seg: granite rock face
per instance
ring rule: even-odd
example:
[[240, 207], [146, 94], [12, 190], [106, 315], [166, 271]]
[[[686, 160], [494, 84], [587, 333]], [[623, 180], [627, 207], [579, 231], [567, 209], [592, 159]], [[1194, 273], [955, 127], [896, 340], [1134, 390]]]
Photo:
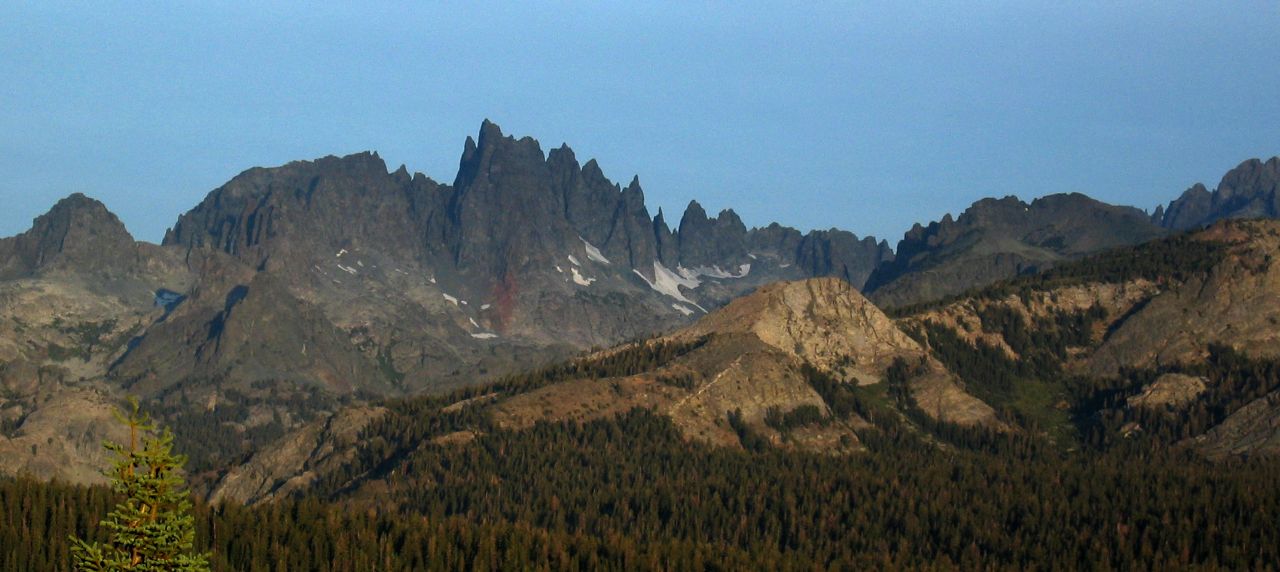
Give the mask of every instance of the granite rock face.
[[[1097, 381], [1100, 386], [1131, 384], [1121, 399], [1092, 413], [1097, 419], [1107, 415], [1132, 419], [1120, 428], [1120, 438], [1145, 432], [1143, 415], [1168, 415], [1172, 420], [1213, 410], [1224, 416], [1181, 443], [1212, 458], [1276, 454], [1280, 440], [1280, 417], [1275, 390], [1234, 395], [1219, 386], [1232, 368], [1221, 361], [1225, 349], [1244, 359], [1272, 362], [1280, 357], [1280, 273], [1273, 261], [1280, 258], [1280, 220], [1226, 220], [1184, 237], [1174, 237], [1132, 250], [1136, 264], [1168, 255], [1167, 244], [1179, 244], [1193, 252], [1210, 252], [1200, 270], [1187, 272], [1186, 262], [1169, 263], [1161, 275], [1107, 271], [1060, 281], [1020, 282], [1020, 288], [998, 288], [933, 306], [925, 306], [897, 320], [904, 330], [933, 333], [935, 328], [949, 329], [956, 339], [973, 346], [975, 358], [984, 346], [1012, 362], [1049, 358], [1067, 375]], [[1093, 315], [1090, 326], [1056, 351], [1056, 357], [1033, 357], [1037, 347], [1027, 345], [1028, 339], [1053, 339], [1054, 332], [1088, 314]], [[1038, 406], [1029, 400], [1016, 405], [1048, 420], [1062, 413], [1071, 401], [1061, 389], [1057, 394], [1040, 392]], [[966, 378], [976, 395], [1002, 397], [986, 375]], [[1015, 383], [1031, 388], [1050, 380], [1029, 378]]]
[[832, 277], [774, 284], [741, 298], [673, 335], [674, 339], [689, 340], [704, 336], [744, 335], [748, 336], [848, 383], [871, 385], [883, 381], [885, 371], [898, 359], [912, 364], [914, 373], [908, 383], [913, 396], [927, 414], [937, 419], [966, 425], [983, 424], [998, 426], [993, 409], [964, 391], [957, 378], [930, 355], [929, 351], [899, 329], [898, 325], [846, 282]]
[[275, 498], [284, 498], [312, 487], [321, 474], [341, 469], [355, 454], [360, 431], [385, 414], [386, 410], [380, 407], [359, 406], [344, 409], [331, 416], [308, 423], [254, 456], [248, 462], [234, 468], [221, 478], [209, 496], [211, 502], [230, 500], [242, 502], [265, 501]]
[[1090, 374], [1102, 376], [1113, 375], [1124, 367], [1159, 367], [1200, 362], [1209, 354], [1209, 346], [1216, 344], [1228, 346], [1251, 357], [1269, 359], [1280, 357], [1280, 267], [1270, 262], [1280, 256], [1280, 224], [1275, 221], [1235, 221], [1218, 223], [1196, 235], [1196, 239], [1229, 244], [1226, 257], [1204, 276], [1197, 276], [1185, 283], [1171, 285], [1113, 326], [1108, 336], [1087, 361]]
[[846, 282], [832, 277], [795, 282], [772, 284], [741, 298], [676, 334], [680, 338], [689, 339], [712, 334], [739, 333], [754, 335], [767, 344], [836, 375], [840, 380], [863, 384], [879, 383], [883, 373], [896, 358], [919, 359], [925, 355], [924, 349], [899, 329], [894, 322]]
[[1273, 392], [1251, 402], [1230, 415], [1221, 423], [1203, 434], [1184, 442], [1194, 449], [1212, 459], [1224, 459], [1232, 457], [1269, 456], [1280, 454], [1280, 392]]
[[1160, 376], [1139, 394], [1128, 398], [1127, 403], [1129, 407], [1142, 407], [1154, 409], [1165, 407], [1181, 407], [1193, 401], [1207, 390], [1208, 378], [1175, 373], [1167, 373]]

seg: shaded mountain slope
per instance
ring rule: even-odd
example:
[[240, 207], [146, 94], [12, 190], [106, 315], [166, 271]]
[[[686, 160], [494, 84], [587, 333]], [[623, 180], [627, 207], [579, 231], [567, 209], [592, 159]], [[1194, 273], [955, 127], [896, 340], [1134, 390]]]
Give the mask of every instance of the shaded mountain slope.
[[938, 222], [912, 228], [899, 243], [895, 259], [879, 267], [869, 279], [865, 287], [871, 300], [884, 307], [902, 306], [941, 298], [1000, 280], [1045, 269], [1057, 263], [1119, 246], [1142, 243], [1162, 235], [1164, 231], [1149, 221], [1147, 215], [1138, 209], [1109, 205], [1079, 194], [1049, 195], [1026, 204], [1015, 197], [979, 200], [954, 220], [948, 215]]

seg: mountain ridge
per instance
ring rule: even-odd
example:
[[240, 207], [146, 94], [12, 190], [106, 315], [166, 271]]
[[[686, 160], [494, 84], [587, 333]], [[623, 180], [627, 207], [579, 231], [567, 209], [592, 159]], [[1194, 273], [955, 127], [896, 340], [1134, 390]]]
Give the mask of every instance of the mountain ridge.
[[[1169, 233], [1136, 208], [1111, 206], [1081, 195], [1051, 195], [1026, 203], [1014, 197], [981, 200], [963, 214], [909, 230], [895, 255], [886, 242], [837, 229], [801, 231], [775, 223], [749, 229], [731, 208], [711, 215], [694, 199], [674, 227], [661, 209], [651, 217], [638, 176], [624, 186], [607, 178], [594, 159], [581, 164], [567, 144], [545, 152], [533, 137], [514, 138], [486, 120], [477, 135], [466, 140], [453, 183], [441, 183], [401, 166], [392, 172], [375, 151], [244, 170], [178, 218], [160, 246], [136, 241], [102, 203], [79, 194], [60, 201], [25, 232], [0, 242], [0, 381], [16, 395], [0, 412], [17, 436], [47, 435], [52, 418], [39, 412], [42, 390], [94, 409], [126, 392], [142, 395], [191, 447], [200, 479], [216, 479], [219, 471], [261, 445], [355, 405], [396, 397], [447, 392], [560, 361], [589, 349], [695, 329], [698, 319], [753, 300], [772, 308], [792, 308], [791, 299], [881, 318], [857, 325], [899, 339], [878, 306], [898, 306], [1033, 272]], [[735, 329], [687, 359], [712, 375], [728, 370], [744, 384], [755, 366], [823, 412], [833, 409], [828, 399], [815, 400], [801, 367], [815, 367], [836, 379], [880, 388], [898, 383], [930, 421], [1009, 426], [991, 406], [970, 394], [956, 369], [906, 337], [891, 359], [858, 360], [862, 350], [823, 339], [810, 323], [775, 317], [763, 331]], [[694, 424], [720, 442], [735, 439], [719, 410]], [[1236, 195], [1267, 183], [1266, 164], [1255, 162], [1256, 175], [1232, 175]], [[84, 433], [66, 438], [65, 455], [81, 449], [95, 437]], [[742, 422], [761, 428], [767, 408], [750, 407]], [[620, 386], [644, 393], [662, 382], [634, 378]], [[812, 430], [808, 436], [829, 447], [835, 435]], [[823, 284], [806, 293], [773, 283]], [[835, 291], [859, 304], [832, 303]], [[734, 352], [751, 356], [731, 367]]]

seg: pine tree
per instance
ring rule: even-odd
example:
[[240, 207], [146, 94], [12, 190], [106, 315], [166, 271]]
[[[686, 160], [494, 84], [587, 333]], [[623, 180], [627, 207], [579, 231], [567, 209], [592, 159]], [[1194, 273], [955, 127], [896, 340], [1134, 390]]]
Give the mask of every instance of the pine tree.
[[111, 480], [112, 489], [125, 497], [100, 525], [110, 535], [107, 543], [92, 543], [72, 537], [72, 559], [76, 570], [85, 572], [110, 571], [185, 572], [208, 571], [207, 555], [193, 553], [194, 520], [190, 513], [191, 503], [179, 471], [186, 462], [185, 456], [172, 453], [173, 435], [167, 428], [156, 434], [156, 427], [145, 413], [140, 412], [137, 400], [130, 398], [131, 411], [127, 416], [117, 411], [117, 418], [129, 427], [130, 434], [128, 446], [107, 442], [103, 445], [116, 456], [113, 467], [105, 473]]

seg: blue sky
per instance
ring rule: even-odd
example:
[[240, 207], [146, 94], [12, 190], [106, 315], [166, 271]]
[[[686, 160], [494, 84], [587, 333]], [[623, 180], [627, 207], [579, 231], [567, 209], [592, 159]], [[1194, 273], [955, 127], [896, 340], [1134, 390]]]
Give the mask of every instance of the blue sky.
[[359, 7], [315, 7], [307, 3], [206, 5], [4, 2], [0, 15], [0, 236], [15, 235], [62, 196], [80, 191], [104, 201], [143, 240], [158, 241], [180, 213], [244, 168], [376, 149], [393, 169], [400, 164], [451, 183], [464, 140], [488, 117], [510, 134], [539, 138], [545, 151], [567, 141], [582, 161], [595, 156], [609, 177], [624, 183], [638, 173], [653, 213], [661, 206], [675, 219], [692, 198], [713, 212], [733, 206], [750, 226], [776, 221], [804, 229], [839, 227], [896, 241], [910, 225], [958, 212], [979, 197], [1015, 194], [1025, 199], [1071, 190], [1150, 210], [1200, 180], [1212, 188], [1225, 171], [1247, 158], [1280, 155], [1280, 4], [1273, 2], [1028, 2], [954, 3], [860, 2], [794, 7], [799, 3], [380, 3]]

